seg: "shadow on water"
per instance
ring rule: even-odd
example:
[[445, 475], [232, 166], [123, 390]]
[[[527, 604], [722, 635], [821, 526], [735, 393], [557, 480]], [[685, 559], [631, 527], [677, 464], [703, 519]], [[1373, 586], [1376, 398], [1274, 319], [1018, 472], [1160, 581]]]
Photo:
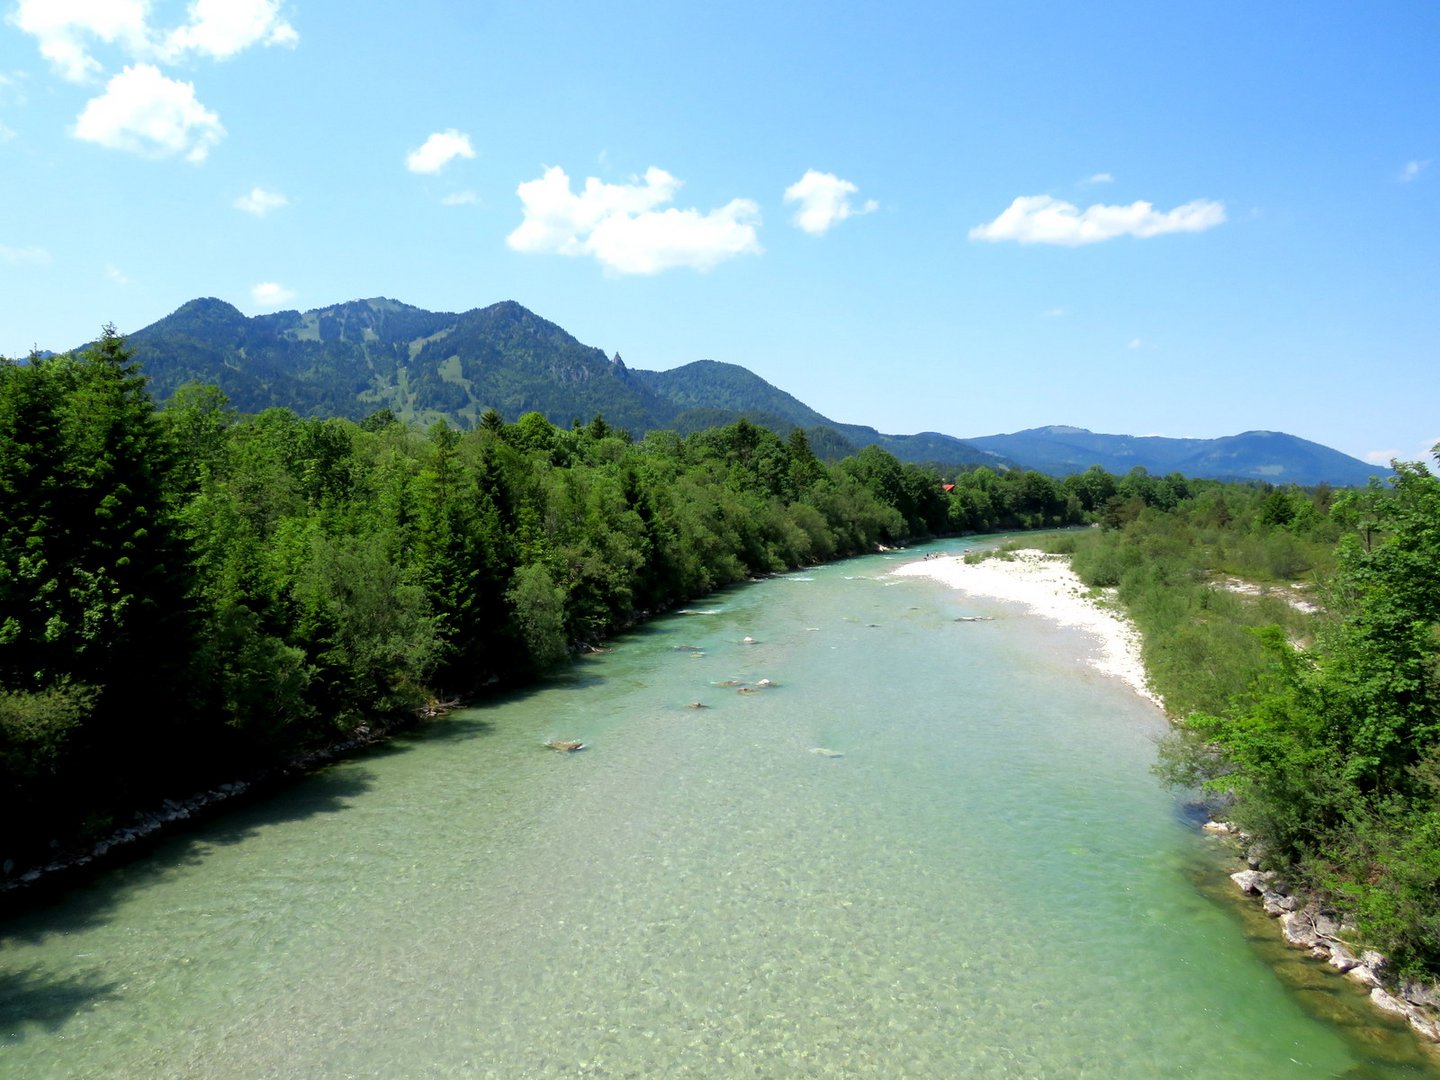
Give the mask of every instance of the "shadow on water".
[[1220, 846], [1208, 846], [1195, 857], [1187, 871], [1198, 894], [1221, 908], [1238, 927], [1251, 948], [1305, 1012], [1336, 1029], [1360, 1063], [1341, 1075], [1347, 1080], [1393, 1080], [1399, 1077], [1440, 1078], [1440, 1055], [1423, 1044], [1404, 1020], [1380, 1012], [1369, 1001], [1368, 992], [1326, 964], [1285, 943], [1278, 924], [1254, 900], [1239, 893], [1227, 876], [1233, 867]]
[[0, 1046], [16, 1043], [25, 1038], [26, 1029], [40, 1028], [49, 1031], [58, 1030], [73, 1016], [88, 1007], [113, 997], [119, 988], [117, 982], [88, 978], [64, 977], [58, 978], [46, 976], [36, 966], [21, 970], [0, 972]]
[[0, 925], [0, 953], [15, 942], [37, 943], [50, 935], [71, 933], [102, 925], [127, 898], [172, 876], [176, 871], [199, 866], [214, 848], [242, 843], [268, 826], [344, 811], [350, 800], [371, 788], [373, 775], [360, 767], [329, 767], [278, 790], [272, 786], [240, 803], [225, 804], [225, 810], [202, 821], [191, 821], [179, 829], [134, 842], [125, 850], [126, 862], [93, 873], [86, 879], [71, 878], [49, 886], [44, 882], [22, 897], [25, 907], [9, 914]]
[[325, 769], [277, 792], [273, 787], [260, 798], [178, 832], [135, 844], [124, 864], [96, 873], [81, 883], [75, 880], [39, 889], [26, 896], [27, 907], [0, 922], [0, 1045], [24, 1036], [24, 1028], [38, 1026], [53, 1030], [88, 1006], [114, 995], [118, 985], [95, 975], [58, 975], [37, 966], [12, 967], [16, 947], [40, 944], [52, 936], [73, 934], [106, 925], [130, 897], [162, 882], [179, 871], [199, 866], [214, 849], [246, 842], [267, 827], [340, 812], [372, 786], [373, 774], [353, 766]]

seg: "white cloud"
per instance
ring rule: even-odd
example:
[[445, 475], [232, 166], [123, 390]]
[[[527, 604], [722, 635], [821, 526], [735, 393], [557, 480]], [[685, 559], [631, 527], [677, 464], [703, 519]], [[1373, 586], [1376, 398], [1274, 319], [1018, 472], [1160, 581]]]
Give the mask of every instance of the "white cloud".
[[187, 24], [169, 32], [156, 51], [161, 58], [172, 61], [192, 52], [215, 59], [226, 59], [256, 44], [292, 47], [298, 42], [299, 34], [280, 14], [280, 0], [195, 0], [189, 7]]
[[46, 249], [34, 246], [18, 248], [0, 244], [0, 262], [15, 265], [48, 265], [51, 261], [51, 255]]
[[119, 286], [126, 287], [134, 282], [118, 268], [113, 264], [107, 264], [105, 267], [105, 272], [108, 279]]
[[24, 86], [27, 73], [20, 71], [8, 73], [0, 72], [0, 104], [8, 104], [21, 105], [25, 104], [27, 97]]
[[90, 39], [120, 46], [133, 56], [143, 54], [148, 48], [147, 14], [148, 0], [21, 0], [8, 19], [22, 31], [36, 37], [42, 55], [64, 79], [75, 82], [85, 82], [100, 76], [103, 66], [89, 51]]
[[8, 142], [15, 137], [15, 131], [0, 121], [0, 144]]
[[1090, 175], [1084, 183], [1091, 184], [1106, 184], [1114, 182], [1114, 176], [1107, 172], [1103, 172]]
[[682, 183], [661, 168], [649, 167], [643, 179], [627, 184], [608, 184], [590, 176], [580, 194], [572, 193], [569, 176], [560, 167], [550, 167], [537, 179], [521, 183], [517, 189], [523, 208], [523, 221], [507, 238], [507, 244], [516, 251], [593, 257], [608, 269], [625, 274], [653, 274], [680, 266], [705, 271], [734, 256], [761, 252], [756, 232], [760, 208], [750, 199], [734, 199], [723, 207], [703, 213], [696, 209], [657, 208], [673, 200]]
[[1045, 318], [1061, 318], [1067, 316], [1069, 313], [1068, 309], [1061, 307], [1055, 307], [1044, 311]]
[[1133, 350], [1141, 348], [1144, 346], [1143, 340], [1139, 338], [1132, 338], [1127, 344], [1127, 349]]
[[972, 228], [969, 232], [970, 239], [1075, 246], [1107, 240], [1126, 235], [1142, 238], [1177, 232], [1199, 232], [1216, 226], [1227, 220], [1223, 203], [1207, 200], [1195, 200], [1167, 212], [1157, 211], [1150, 202], [1140, 201], [1127, 205], [1094, 204], [1082, 212], [1073, 204], [1045, 195], [1017, 197], [1008, 208], [990, 223]]
[[234, 200], [233, 207], [258, 217], [263, 217], [272, 211], [289, 205], [289, 200], [285, 195], [255, 186], [251, 191]]
[[442, 204], [449, 206], [478, 204], [479, 200], [478, 195], [473, 191], [467, 190], [452, 193], [445, 196], [441, 199]]
[[792, 219], [794, 224], [811, 235], [822, 235], [835, 224], [850, 217], [873, 212], [879, 205], [873, 200], [868, 200], [858, 209], [851, 204], [850, 197], [860, 190], [855, 184], [831, 174], [809, 169], [801, 179], [787, 188], [784, 193], [785, 203], [799, 203], [799, 208]]
[[151, 64], [130, 65], [109, 81], [105, 93], [89, 101], [78, 118], [73, 133], [76, 138], [158, 159], [183, 153], [187, 161], [197, 164], [205, 159], [210, 148], [224, 138], [225, 131], [216, 114], [204, 108], [196, 99], [193, 84], [170, 80]]
[[273, 308], [278, 307], [294, 298], [296, 294], [294, 290], [274, 282], [263, 282], [252, 286], [251, 291], [252, 301], [258, 306], [266, 308]]
[[457, 157], [472, 159], [476, 156], [469, 137], [453, 128], [431, 134], [422, 145], [407, 156], [406, 165], [408, 170], [415, 173], [430, 174], [438, 173], [444, 166]]
[[1412, 181], [1417, 178], [1424, 169], [1430, 164], [1429, 160], [1413, 160], [1406, 163], [1400, 174], [1400, 178], [1401, 182], [1407, 183]]
[[1388, 468], [1391, 461], [1396, 460], [1404, 462], [1418, 462], [1427, 466], [1433, 474], [1436, 470], [1436, 453], [1440, 446], [1440, 438], [1435, 438], [1409, 450], [1399, 449], [1384, 449], [1368, 451], [1360, 455], [1361, 459], [1371, 464]]
[[188, 22], [166, 33], [149, 26], [150, 0], [21, 0], [9, 20], [21, 30], [36, 38], [42, 55], [63, 78], [77, 83], [101, 78], [104, 66], [91, 51], [96, 43], [118, 48], [127, 59], [175, 61], [194, 54], [222, 60], [256, 44], [293, 46], [299, 39], [296, 30], [280, 15], [280, 0], [193, 0], [188, 9]]

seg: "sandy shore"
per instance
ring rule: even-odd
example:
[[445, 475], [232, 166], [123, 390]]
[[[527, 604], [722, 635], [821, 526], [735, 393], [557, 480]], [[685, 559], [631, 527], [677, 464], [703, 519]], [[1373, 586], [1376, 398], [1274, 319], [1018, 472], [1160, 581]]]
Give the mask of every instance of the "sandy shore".
[[921, 576], [934, 578], [968, 595], [1023, 605], [1030, 612], [1065, 626], [1084, 630], [1096, 639], [1098, 650], [1088, 661], [1097, 671], [1122, 679], [1147, 700], [1163, 708], [1163, 702], [1147, 685], [1140, 653], [1140, 636], [1128, 619], [1118, 610], [1099, 606], [1088, 595], [1089, 590], [1070, 569], [1068, 558], [1028, 549], [1015, 552], [1013, 559], [992, 558], [976, 564], [967, 564], [958, 556], [923, 559], [902, 566], [893, 572], [898, 576]]

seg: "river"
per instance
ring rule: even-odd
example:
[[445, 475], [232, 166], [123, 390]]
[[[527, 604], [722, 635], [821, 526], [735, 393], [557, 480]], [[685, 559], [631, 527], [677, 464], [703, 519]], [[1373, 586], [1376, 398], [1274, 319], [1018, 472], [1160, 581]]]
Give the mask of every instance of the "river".
[[[952, 544], [863, 558], [732, 589], [626, 635], [538, 687], [449, 717], [159, 846], [156, 852], [0, 929], [0, 1072], [7, 1077], [853, 1077], [1434, 1078], [1407, 1032], [1370, 1011], [1360, 991], [1273, 945], [1274, 926], [1230, 898], [1214, 847], [1183, 800], [1149, 774], [1164, 718], [1129, 689], [1079, 663], [1086, 639], [921, 578], [887, 578], [897, 564]], [[584, 751], [558, 754], [541, 744], [552, 737], [585, 740]]]

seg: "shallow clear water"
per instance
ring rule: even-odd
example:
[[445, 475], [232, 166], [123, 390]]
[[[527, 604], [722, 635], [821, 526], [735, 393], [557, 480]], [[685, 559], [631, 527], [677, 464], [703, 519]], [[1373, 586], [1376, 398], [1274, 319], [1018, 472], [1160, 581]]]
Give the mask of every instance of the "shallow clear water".
[[[1087, 641], [921, 579], [885, 579], [897, 557], [871, 557], [732, 590], [629, 635], [537, 690], [463, 713], [182, 838], [45, 911], [8, 923], [0, 952], [0, 1072], [9, 1077], [890, 1076], [993, 1077], [1431, 1077], [1407, 1033], [1376, 1018], [1347, 982], [1277, 952], [1279, 971], [1268, 962], [1272, 934], [1218, 887], [1213, 848], [1148, 772], [1162, 719], [1147, 703], [1076, 661]], [[567, 756], [542, 748], [548, 737], [583, 738], [590, 748]], [[723, 682], [775, 682], [750, 694]]]

